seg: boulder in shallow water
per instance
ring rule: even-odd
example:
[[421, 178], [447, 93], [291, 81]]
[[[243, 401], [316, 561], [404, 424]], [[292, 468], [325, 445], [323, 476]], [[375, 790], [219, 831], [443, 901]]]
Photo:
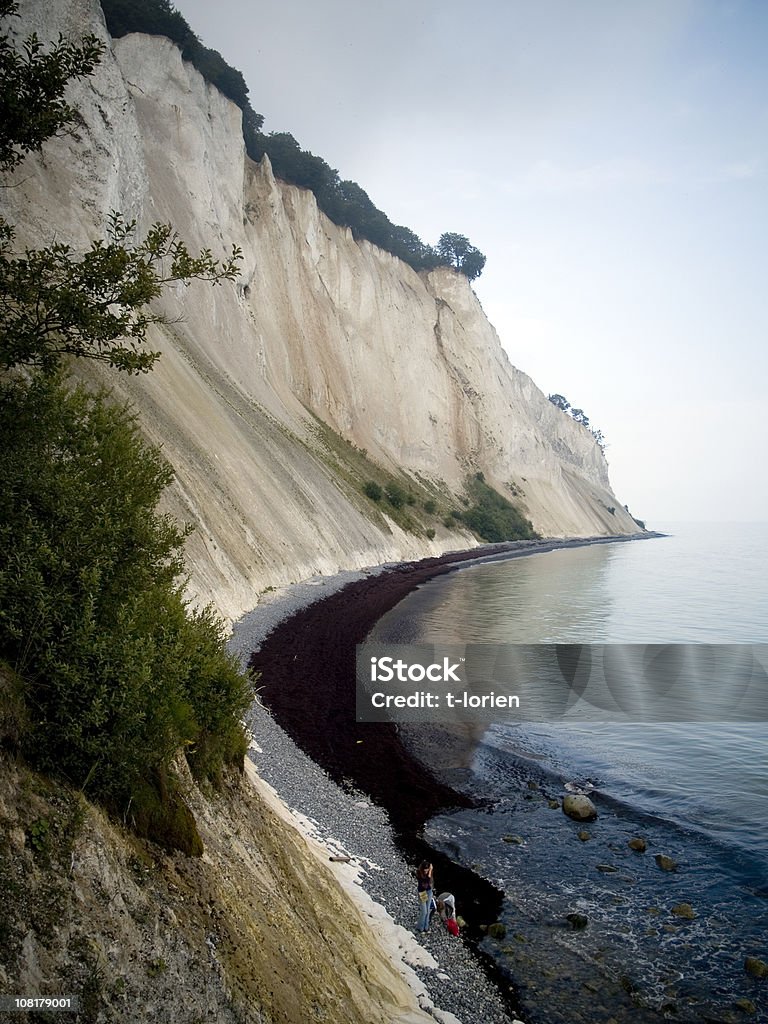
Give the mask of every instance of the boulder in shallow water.
[[508, 834], [502, 836], [502, 839], [505, 843], [517, 845], [524, 845], [524, 840], [521, 836]]
[[677, 870], [678, 864], [674, 859], [666, 855], [660, 854], [656, 854], [655, 860], [660, 869], [667, 872], [673, 872]]
[[496, 922], [488, 926], [487, 933], [490, 937], [499, 941], [505, 938], [506, 934], [506, 928], [504, 924], [500, 922]]
[[578, 839], [583, 842], [589, 841], [592, 838], [591, 833], [586, 830], [581, 830], [577, 835]]
[[756, 957], [749, 956], [745, 958], [744, 967], [746, 972], [754, 977], [762, 979], [768, 977], [768, 965], [762, 960]]
[[642, 837], [635, 837], [630, 839], [627, 844], [629, 848], [637, 852], [645, 852], [647, 848], [647, 843]]
[[566, 915], [566, 919], [573, 930], [582, 930], [586, 928], [588, 924], [588, 916], [578, 913], [570, 913]]
[[588, 797], [582, 794], [569, 794], [563, 798], [562, 805], [563, 813], [574, 820], [579, 821], [592, 821], [596, 819], [598, 815], [596, 807]]
[[688, 919], [695, 919], [696, 914], [691, 905], [687, 903], [680, 903], [672, 908], [671, 913], [676, 916]]
[[745, 1013], [752, 1014], [756, 1013], [756, 1006], [752, 1001], [744, 997], [743, 997], [736, 1000], [735, 1006]]

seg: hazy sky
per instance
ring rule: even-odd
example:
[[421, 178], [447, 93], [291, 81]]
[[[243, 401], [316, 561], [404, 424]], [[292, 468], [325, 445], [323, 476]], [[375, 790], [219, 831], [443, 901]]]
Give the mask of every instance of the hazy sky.
[[193, 30], [244, 74], [255, 111], [265, 114], [265, 131], [285, 131], [362, 187], [388, 216], [433, 244], [444, 230], [464, 233], [487, 257], [486, 271], [473, 285], [511, 360], [546, 392], [561, 392], [605, 433], [613, 490], [649, 526], [668, 520], [768, 520], [768, 433], [764, 391], [768, 383], [768, 3], [763, 0], [393, 0], [282, 0], [276, 2], [177, 0]]

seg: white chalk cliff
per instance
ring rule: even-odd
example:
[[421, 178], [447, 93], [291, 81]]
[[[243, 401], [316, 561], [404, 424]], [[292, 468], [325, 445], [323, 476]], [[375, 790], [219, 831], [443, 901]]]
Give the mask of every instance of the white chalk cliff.
[[386, 470], [457, 506], [468, 474], [483, 471], [486, 480], [517, 503], [541, 534], [555, 536], [633, 533], [638, 528], [611, 491], [605, 461], [591, 434], [553, 406], [526, 375], [512, 367], [466, 278], [446, 268], [422, 275], [320, 214], [312, 193], [276, 181], [267, 160], [257, 167], [244, 153], [238, 108], [209, 85], [166, 38], [133, 35], [110, 42], [98, 4], [90, 0], [24, 0], [20, 33], [36, 29], [43, 39], [94, 31], [111, 45], [95, 75], [71, 91], [85, 121], [73, 136], [53, 140], [17, 171], [18, 188], [2, 190], [3, 212], [25, 244], [46, 245], [55, 238], [82, 247], [102, 233], [109, 210], [137, 219], [140, 232], [157, 220], [171, 221], [187, 243], [223, 257], [234, 242], [243, 250], [242, 275], [237, 284], [176, 286], [162, 300], [164, 310], [181, 321], [154, 331], [150, 345], [164, 354], [151, 374], [137, 378], [104, 377], [135, 404], [148, 437], [161, 444], [177, 475], [167, 506], [197, 528], [187, 544], [191, 592], [233, 619], [254, 605], [261, 589], [312, 575], [472, 545], [472, 536], [434, 521], [435, 537], [403, 531], [362, 494], [358, 452], [323, 438], [318, 419]]

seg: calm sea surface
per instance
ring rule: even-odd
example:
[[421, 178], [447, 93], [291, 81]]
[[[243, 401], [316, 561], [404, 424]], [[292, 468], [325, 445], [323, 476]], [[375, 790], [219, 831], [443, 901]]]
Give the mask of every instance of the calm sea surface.
[[[512, 969], [517, 976], [547, 960], [543, 950], [555, 946], [574, 961], [573, 978], [590, 994], [591, 970], [617, 981], [638, 1003], [692, 1021], [736, 1011], [738, 999], [747, 999], [768, 1016], [761, 985], [743, 971], [745, 955], [768, 958], [768, 723], [719, 723], [693, 725], [495, 724], [473, 738], [469, 756], [459, 768], [448, 758], [440, 768], [455, 783], [486, 799], [484, 809], [435, 818], [427, 827], [430, 840], [493, 879], [508, 893], [507, 926], [518, 931]], [[653, 524], [668, 538], [563, 550], [511, 561], [474, 566], [424, 584], [380, 621], [369, 639], [381, 642], [439, 643], [768, 643], [768, 524]], [[537, 1002], [547, 1005], [547, 1021], [596, 1019], [593, 993], [585, 996], [583, 1009], [570, 999], [559, 1017], [558, 980], [541, 980], [523, 996], [535, 1014]], [[580, 829], [548, 804], [567, 787], [592, 793], [602, 812], [584, 842], [576, 837]], [[579, 933], [562, 929], [562, 918], [569, 912], [585, 913], [591, 924]], [[652, 857], [663, 852], [680, 863], [673, 875], [662, 872]], [[625, 844], [637, 835], [647, 839], [649, 852], [638, 855]], [[684, 902], [693, 908], [694, 918], [672, 912]], [[618, 1012], [607, 996], [604, 1020]]]

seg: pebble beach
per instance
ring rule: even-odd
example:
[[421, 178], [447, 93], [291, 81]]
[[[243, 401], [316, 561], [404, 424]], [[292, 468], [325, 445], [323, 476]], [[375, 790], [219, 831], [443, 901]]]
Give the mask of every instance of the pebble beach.
[[[404, 957], [424, 986], [418, 1001], [437, 1019], [451, 1024], [453, 1017], [466, 1024], [511, 1024], [519, 1020], [514, 984], [482, 950], [483, 928], [495, 922], [503, 896], [493, 885], [436, 853], [420, 838], [421, 825], [441, 808], [466, 805], [468, 799], [432, 778], [402, 749], [393, 726], [367, 723], [359, 737], [355, 728], [354, 687], [349, 685], [349, 655], [378, 618], [423, 580], [470, 562], [507, 558], [587, 541], [517, 542], [429, 559], [316, 578], [264, 596], [259, 606], [235, 624], [229, 648], [261, 674], [258, 697], [247, 722], [254, 738], [249, 755], [258, 772], [296, 816], [296, 821], [329, 848], [329, 856], [348, 856], [357, 869], [356, 883], [409, 935]], [[428, 933], [415, 935], [418, 912], [414, 869], [423, 855], [434, 861], [436, 888], [456, 893], [458, 914], [472, 922], [460, 939], [452, 938], [436, 916]]]
[[[336, 855], [348, 856], [359, 869], [359, 883], [396, 923], [412, 933], [418, 914], [413, 866], [405, 861], [396, 844], [387, 813], [354, 788], [340, 786], [296, 745], [260, 701], [255, 702], [247, 722], [254, 739], [249, 755], [261, 777], [272, 786], [282, 801], [296, 814], [298, 827], [303, 824]], [[409, 962], [425, 987], [419, 1001], [439, 1018], [450, 1021], [449, 1013], [465, 1024], [486, 1021], [490, 1024], [514, 1024], [513, 993], [508, 985], [505, 992], [487, 976], [486, 968], [467, 944], [450, 936], [435, 917], [429, 932], [418, 936], [418, 943], [431, 957], [413, 956]], [[349, 571], [300, 583], [275, 594], [235, 625], [230, 647], [246, 664], [271, 632], [300, 611], [342, 590], [351, 583], [375, 578], [388, 570], [384, 566], [363, 572]], [[433, 957], [435, 966], [426, 966]]]

